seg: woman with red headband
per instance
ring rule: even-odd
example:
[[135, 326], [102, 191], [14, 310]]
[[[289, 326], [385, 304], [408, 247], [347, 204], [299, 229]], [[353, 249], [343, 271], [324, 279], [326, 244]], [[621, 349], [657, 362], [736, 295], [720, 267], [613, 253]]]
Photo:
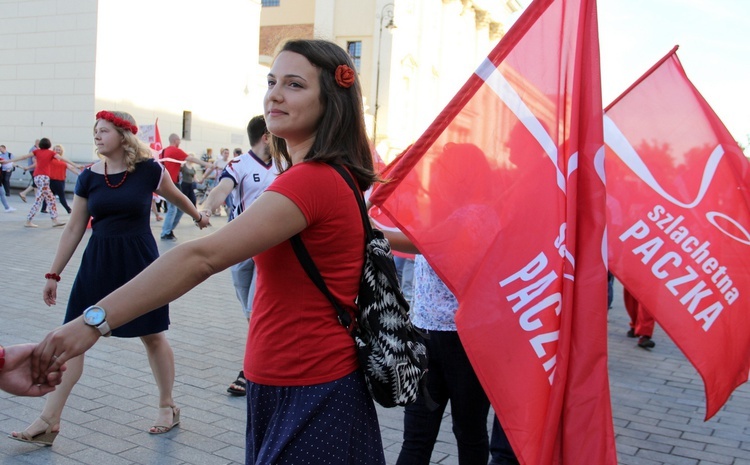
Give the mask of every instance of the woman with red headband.
[[[169, 175], [151, 156], [150, 149], [135, 136], [138, 129], [132, 116], [125, 112], [97, 112], [94, 130], [94, 140], [100, 160], [80, 173], [76, 186], [71, 217], [63, 233], [44, 288], [43, 297], [46, 305], [56, 305], [57, 284], [64, 269], [84, 235], [90, 217], [92, 232], [70, 293], [65, 322], [72, 321], [83, 314], [88, 320], [96, 317], [93, 305], [109, 293], [133, 278], [158, 257], [157, 245], [150, 227], [150, 211], [153, 191], [166, 198], [192, 217], [201, 229], [210, 223], [171, 181]], [[145, 347], [159, 392], [159, 414], [150, 434], [166, 433], [180, 422], [180, 412], [171, 397], [175, 373], [173, 353], [165, 335], [169, 322], [168, 304], [164, 304], [113, 331], [101, 324], [97, 326], [103, 336], [140, 337]], [[48, 397], [40, 416], [25, 431], [11, 434], [12, 439], [51, 446], [60, 429], [61, 413], [72, 389], [82, 374], [84, 359], [82, 355], [70, 360], [62, 384]]]

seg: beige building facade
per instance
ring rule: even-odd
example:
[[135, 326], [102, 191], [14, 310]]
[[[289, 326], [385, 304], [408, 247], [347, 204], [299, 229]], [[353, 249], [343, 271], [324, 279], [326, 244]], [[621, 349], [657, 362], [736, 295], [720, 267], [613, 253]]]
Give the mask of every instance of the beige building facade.
[[419, 137], [497, 43], [522, 8], [522, 4], [516, 0], [280, 0], [263, 2], [260, 33], [260, 61], [269, 65], [279, 44], [290, 38], [318, 38], [332, 40], [348, 50], [358, 64], [368, 129], [382, 157], [389, 160]]
[[124, 2], [109, 0], [0, 1], [0, 142], [17, 154], [24, 154], [37, 138], [46, 137], [66, 147], [66, 155], [79, 162], [96, 159], [92, 138], [95, 113], [102, 109], [128, 111], [141, 125], [154, 124], [157, 118], [162, 140], [166, 144], [169, 133], [184, 135], [183, 149], [201, 156], [207, 148], [236, 147], [249, 148], [245, 127], [250, 117], [261, 113], [267, 69], [258, 65], [260, 0], [215, 0], [211, 2], [187, 2], [179, 0], [131, 0]]
[[66, 146], [66, 154], [78, 162], [96, 159], [91, 136], [95, 113], [102, 109], [129, 111], [141, 125], [152, 125], [157, 119], [164, 144], [170, 133], [184, 134], [182, 148], [199, 156], [208, 148], [235, 147], [249, 148], [244, 128], [249, 118], [261, 112], [267, 72], [279, 43], [289, 38], [324, 38], [342, 45], [355, 59], [363, 88], [363, 102], [369, 131], [383, 157], [389, 160], [420, 136], [493, 47], [522, 7], [518, 0], [220, 0], [209, 2], [187, 2], [180, 0], [132, 0], [123, 3], [110, 0], [7, 0], [0, 2], [0, 139], [13, 153], [22, 154], [41, 136]]

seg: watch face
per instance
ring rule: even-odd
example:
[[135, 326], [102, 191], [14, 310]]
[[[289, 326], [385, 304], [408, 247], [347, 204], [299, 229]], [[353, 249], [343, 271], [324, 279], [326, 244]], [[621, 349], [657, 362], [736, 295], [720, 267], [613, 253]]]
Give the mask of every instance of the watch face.
[[105, 311], [101, 307], [93, 306], [86, 309], [83, 314], [84, 320], [86, 324], [93, 326], [97, 326], [104, 322], [105, 318]]

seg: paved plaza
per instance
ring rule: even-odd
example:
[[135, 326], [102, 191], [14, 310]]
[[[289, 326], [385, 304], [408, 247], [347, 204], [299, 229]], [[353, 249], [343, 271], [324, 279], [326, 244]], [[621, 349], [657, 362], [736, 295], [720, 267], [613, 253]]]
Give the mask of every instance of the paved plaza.
[[[175, 401], [182, 410], [182, 425], [168, 434], [156, 436], [145, 433], [156, 416], [157, 392], [143, 347], [139, 340], [103, 339], [88, 352], [84, 373], [64, 410], [61, 432], [51, 449], [4, 439], [10, 431], [22, 429], [39, 414], [44, 399], [15, 397], [0, 392], [0, 465], [45, 464], [63, 465], [78, 464], [103, 465], [149, 464], [170, 465], [219, 465], [244, 463], [245, 398], [228, 396], [226, 389], [241, 367], [247, 328], [232, 287], [229, 270], [215, 275], [171, 305], [172, 326], [167, 334], [175, 353], [176, 368]], [[635, 339], [626, 338], [627, 318], [618, 284], [613, 308], [609, 312], [608, 328], [610, 380], [619, 463], [633, 465], [686, 465], [705, 464], [750, 465], [750, 388], [744, 384], [713, 419], [704, 423], [705, 404], [702, 380], [682, 354], [658, 327], [654, 335], [656, 346], [651, 352], [637, 347]], [[0, 341], [5, 345], [24, 342], [37, 342], [62, 321], [68, 296], [88, 234], [64, 272], [59, 286], [58, 305], [50, 308], [42, 302], [43, 275], [48, 272], [61, 231], [51, 227], [49, 215], [39, 214], [35, 219], [39, 229], [22, 228], [28, 208], [14, 191], [9, 201], [18, 211], [0, 214], [2, 297], [0, 301]], [[388, 465], [394, 465], [400, 448], [402, 429], [402, 409], [378, 409]], [[459, 464], [448, 414], [432, 457], [434, 464], [449, 465]], [[158, 241], [162, 253], [182, 242], [208, 234], [210, 230], [199, 231], [186, 217], [175, 231], [178, 243]], [[215, 229], [226, 223], [225, 217], [213, 218]], [[160, 223], [152, 221], [153, 232], [158, 238]]]

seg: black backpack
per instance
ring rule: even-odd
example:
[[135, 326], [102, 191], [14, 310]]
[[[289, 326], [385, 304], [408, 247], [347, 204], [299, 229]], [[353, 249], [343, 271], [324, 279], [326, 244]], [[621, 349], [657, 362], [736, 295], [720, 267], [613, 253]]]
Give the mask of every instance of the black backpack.
[[374, 400], [384, 407], [404, 406], [413, 403], [420, 391], [426, 393], [424, 382], [428, 363], [427, 350], [422, 333], [412, 325], [408, 315], [409, 306], [401, 291], [389, 242], [379, 230], [372, 228], [367, 215], [365, 204], [357, 185], [345, 169], [337, 165], [332, 165], [346, 181], [356, 196], [365, 229], [365, 259], [356, 302], [360, 312], [354, 322], [330, 292], [298, 234], [290, 239], [293, 248], [300, 262], [310, 278], [329, 300], [337, 311], [339, 321], [354, 338], [360, 365], [364, 372], [368, 389]]

